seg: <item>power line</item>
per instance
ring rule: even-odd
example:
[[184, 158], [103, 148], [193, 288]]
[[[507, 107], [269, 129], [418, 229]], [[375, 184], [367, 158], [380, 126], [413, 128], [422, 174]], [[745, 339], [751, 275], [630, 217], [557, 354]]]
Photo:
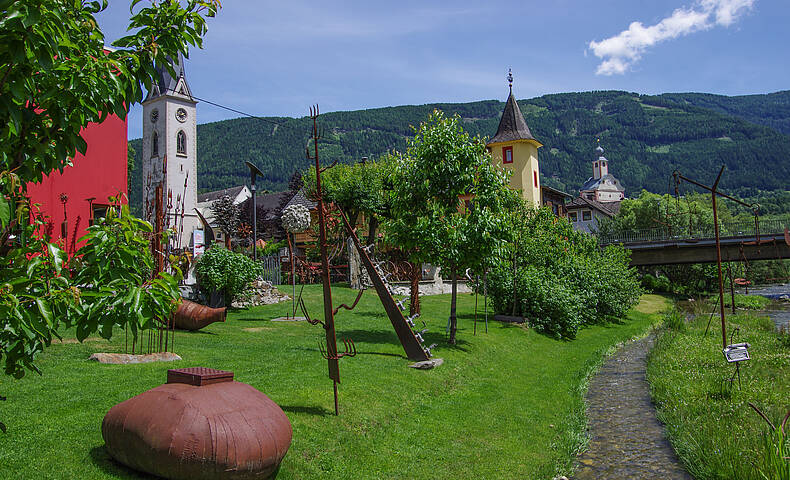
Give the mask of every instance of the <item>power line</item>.
[[[207, 103], [214, 106], [242, 115], [252, 118], [258, 119], [263, 121], [269, 123], [279, 126], [283, 125], [282, 124], [272, 120], [262, 117], [251, 114], [237, 110], [233, 108], [223, 105], [204, 99], [191, 95], [190, 96], [194, 99], [201, 102]], [[167, 89], [167, 91], [182, 94], [173, 89]]]

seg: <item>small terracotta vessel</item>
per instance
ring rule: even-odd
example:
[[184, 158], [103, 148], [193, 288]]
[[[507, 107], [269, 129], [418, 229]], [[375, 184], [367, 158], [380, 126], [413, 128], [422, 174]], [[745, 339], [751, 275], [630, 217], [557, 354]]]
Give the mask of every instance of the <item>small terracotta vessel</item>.
[[212, 308], [184, 299], [178, 307], [174, 315], [174, 319], [175, 327], [184, 330], [198, 330], [214, 322], [224, 322], [226, 318], [226, 308]]

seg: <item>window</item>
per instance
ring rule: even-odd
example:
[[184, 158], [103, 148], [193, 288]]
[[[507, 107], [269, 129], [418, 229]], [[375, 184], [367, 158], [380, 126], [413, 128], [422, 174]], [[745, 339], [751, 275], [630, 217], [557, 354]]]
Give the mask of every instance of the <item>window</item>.
[[507, 147], [503, 147], [502, 152], [503, 163], [507, 164], [509, 163], [513, 163], [513, 149], [512, 145]]
[[89, 225], [93, 225], [98, 219], [102, 218], [106, 218], [108, 211], [114, 207], [109, 206], [111, 205], [91, 203], [91, 216], [89, 220]]
[[151, 142], [152, 142], [151, 151], [151, 157], [155, 157], [159, 155], [159, 151], [158, 144], [159, 143], [158, 134], [155, 130], [152, 135]]
[[536, 189], [538, 186], [538, 175], [537, 171], [533, 170], [533, 174], [534, 186]]
[[591, 211], [587, 210], [586, 210], [582, 212], [582, 220], [585, 221], [590, 221], [591, 219]]
[[578, 216], [577, 212], [569, 212], [568, 216], [572, 223], [573, 221], [574, 223], [578, 221]]
[[186, 142], [186, 135], [182, 129], [177, 134], [177, 138], [176, 147], [177, 145], [176, 153], [180, 155], [187, 155]]

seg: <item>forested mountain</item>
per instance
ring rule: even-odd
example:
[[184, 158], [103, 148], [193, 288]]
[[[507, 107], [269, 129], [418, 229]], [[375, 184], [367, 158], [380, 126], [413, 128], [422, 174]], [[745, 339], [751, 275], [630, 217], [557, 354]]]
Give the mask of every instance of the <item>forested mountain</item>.
[[[518, 102], [534, 136], [545, 145], [539, 151], [541, 174], [546, 184], [575, 194], [580, 186], [590, 175], [594, 149], [598, 137], [610, 162], [610, 171], [622, 181], [628, 195], [637, 195], [642, 188], [655, 192], [666, 192], [673, 170], [679, 168], [685, 175], [711, 183], [721, 164], [728, 166], [720, 186], [732, 190], [790, 190], [790, 136], [777, 131], [788, 127], [787, 103], [790, 92], [742, 97], [724, 97], [702, 94], [668, 94], [653, 96], [617, 91], [553, 94]], [[292, 173], [309, 167], [304, 153], [311, 126], [310, 118], [271, 117], [266, 120], [243, 118], [198, 125], [198, 179], [200, 192], [248, 183], [248, 172], [243, 162], [249, 160], [259, 166], [265, 175], [258, 189], [284, 190]], [[324, 130], [324, 141], [320, 146], [323, 161], [354, 162], [365, 156], [374, 158], [392, 149], [404, 150], [412, 125], [418, 125], [435, 108], [460, 116], [470, 134], [490, 137], [495, 133], [504, 104], [494, 100], [460, 104], [434, 104], [418, 106], [404, 106], [322, 114], [318, 121]], [[137, 208], [141, 198], [140, 139], [131, 142], [138, 156], [132, 178], [131, 204]]]
[[771, 127], [784, 134], [790, 134], [790, 91], [782, 91], [769, 94], [734, 96], [727, 96], [699, 93], [680, 93], [664, 94], [660, 97], [682, 103], [686, 102], [696, 106], [706, 108], [722, 113], [736, 116], [754, 123]]

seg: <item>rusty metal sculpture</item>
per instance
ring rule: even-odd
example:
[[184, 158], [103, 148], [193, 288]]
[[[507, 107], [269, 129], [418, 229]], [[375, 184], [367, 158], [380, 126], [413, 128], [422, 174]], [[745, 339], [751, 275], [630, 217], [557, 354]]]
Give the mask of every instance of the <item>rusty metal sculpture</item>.
[[262, 393], [249, 385], [234, 381], [232, 372], [197, 367], [173, 370], [169, 370], [167, 383], [154, 388], [112, 407], [103, 419], [102, 433], [108, 453], [117, 461], [134, 469], [169, 479], [264, 479], [274, 477], [292, 441], [292, 427], [287, 417], [279, 406]]
[[368, 255], [367, 249], [362, 246], [356, 233], [345, 215], [341, 210], [341, 217], [364, 266], [397, 335], [409, 359], [416, 361], [425, 361], [430, 359], [430, 347], [426, 348], [422, 345], [422, 334], [413, 332], [414, 320], [417, 315], [408, 318], [404, 317], [402, 311], [404, 301], [396, 302], [393, 297], [384, 279]]
[[184, 298], [174, 314], [174, 326], [179, 329], [194, 331], [216, 322], [224, 322], [226, 319], [226, 308], [212, 308], [191, 301]]
[[717, 207], [717, 197], [720, 196], [728, 199], [741, 205], [751, 208], [754, 212], [756, 228], [756, 241], [758, 245], [760, 244], [759, 231], [759, 205], [751, 205], [718, 191], [718, 185], [725, 168], [723, 164], [712, 187], [707, 186], [689, 178], [684, 176], [677, 170], [673, 172], [676, 195], [678, 194], [678, 186], [681, 180], [702, 188], [710, 192], [713, 212], [714, 228], [717, 257], [718, 282], [719, 290], [719, 298], [721, 327], [722, 341], [722, 348], [726, 349], [727, 345], [726, 324], [724, 302], [724, 290], [720, 236]]
[[334, 316], [338, 311], [333, 310], [330, 277], [330, 271], [327, 250], [326, 221], [326, 208], [322, 197], [321, 172], [333, 166], [336, 162], [325, 168], [321, 167], [319, 159], [318, 142], [321, 137], [318, 130], [317, 121], [319, 114], [319, 109], [316, 105], [310, 108], [310, 116], [313, 120], [312, 139], [315, 154], [310, 153], [309, 144], [306, 148], [306, 154], [307, 158], [315, 161], [316, 179], [316, 191], [319, 225], [319, 242], [321, 257], [324, 310], [324, 321], [314, 319], [310, 317], [303, 303], [300, 298], [300, 306], [308, 322], [314, 325], [321, 324], [325, 331], [325, 346], [319, 342], [319, 348], [323, 357], [327, 360], [328, 364], [329, 377], [333, 380], [335, 414], [339, 415], [338, 402], [338, 392], [337, 385], [340, 381], [339, 366], [338, 360], [343, 357], [352, 357], [356, 355], [356, 349], [352, 340], [347, 339], [343, 340], [345, 352], [338, 352], [336, 335], [334, 323]]

